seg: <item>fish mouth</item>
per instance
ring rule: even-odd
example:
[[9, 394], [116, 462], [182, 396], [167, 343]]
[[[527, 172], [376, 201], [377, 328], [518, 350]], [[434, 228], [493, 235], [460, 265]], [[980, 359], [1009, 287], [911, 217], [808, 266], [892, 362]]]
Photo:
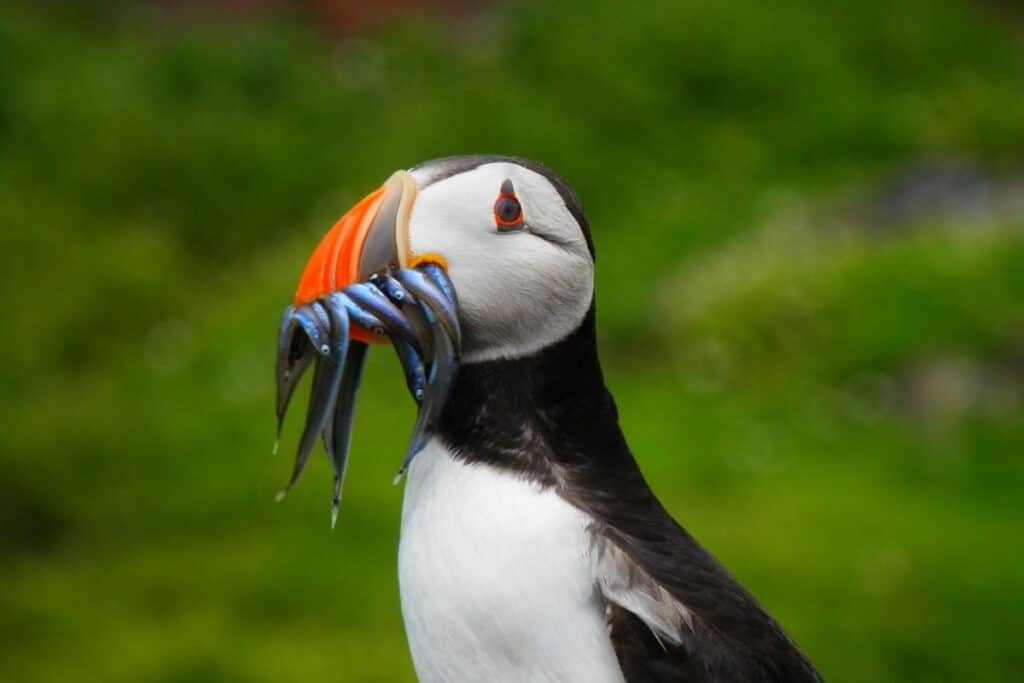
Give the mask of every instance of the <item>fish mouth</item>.
[[434, 435], [457, 375], [461, 346], [458, 299], [443, 257], [435, 254], [414, 254], [409, 246], [409, 222], [418, 187], [414, 177], [406, 171], [397, 171], [381, 186], [352, 207], [324, 236], [303, 268], [292, 304], [286, 308], [279, 328], [276, 370], [277, 397], [276, 407], [278, 439], [292, 395], [300, 379], [311, 365], [314, 369], [309, 406], [291, 477], [278, 496], [279, 501], [298, 480], [320, 438], [334, 470], [330, 523], [335, 524], [348, 461], [355, 402], [369, 345], [389, 343], [394, 347], [405, 374], [407, 386], [419, 409], [406, 452], [395, 478], [396, 484], [412, 461]]

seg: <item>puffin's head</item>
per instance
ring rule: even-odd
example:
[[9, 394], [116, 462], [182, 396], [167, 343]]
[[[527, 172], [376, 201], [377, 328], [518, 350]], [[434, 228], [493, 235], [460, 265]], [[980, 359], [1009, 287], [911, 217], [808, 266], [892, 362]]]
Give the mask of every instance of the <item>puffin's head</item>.
[[419, 187], [408, 225], [410, 253], [414, 255], [436, 254], [447, 263], [447, 271], [458, 294], [464, 338], [463, 362], [528, 355], [565, 337], [579, 325], [591, 303], [593, 291], [593, 256], [584, 217], [574, 194], [562, 180], [540, 165], [509, 159], [479, 157], [458, 157], [424, 163], [410, 172]]
[[537, 163], [507, 157], [467, 156], [432, 160], [407, 171], [399, 171], [345, 214], [318, 244], [304, 270], [292, 305], [287, 309], [280, 329], [277, 364], [279, 431], [292, 391], [306, 368], [316, 364], [310, 405], [290, 486], [296, 481], [320, 435], [335, 466], [335, 511], [345, 470], [354, 401], [367, 343], [391, 342], [399, 355], [410, 391], [418, 403], [418, 417], [400, 474], [433, 435], [454, 383], [459, 364], [526, 357], [571, 335], [585, 319], [593, 299], [593, 249], [585, 219], [573, 193], [561, 179]]
[[388, 268], [412, 268], [429, 261], [441, 264], [458, 294], [462, 341], [462, 363], [527, 356], [567, 336], [582, 322], [593, 296], [593, 247], [581, 207], [569, 186], [551, 171], [537, 163], [514, 158], [487, 156], [459, 156], [427, 161], [407, 171], [400, 171], [345, 215], [324, 238], [305, 269], [295, 301], [296, 307]]

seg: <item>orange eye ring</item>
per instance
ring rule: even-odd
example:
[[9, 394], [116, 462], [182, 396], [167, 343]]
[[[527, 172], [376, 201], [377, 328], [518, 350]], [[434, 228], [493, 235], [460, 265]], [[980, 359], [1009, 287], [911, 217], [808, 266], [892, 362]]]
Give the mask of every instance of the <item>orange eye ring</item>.
[[502, 183], [500, 192], [494, 204], [493, 210], [495, 222], [499, 230], [511, 230], [523, 228], [522, 207], [516, 195], [510, 179]]

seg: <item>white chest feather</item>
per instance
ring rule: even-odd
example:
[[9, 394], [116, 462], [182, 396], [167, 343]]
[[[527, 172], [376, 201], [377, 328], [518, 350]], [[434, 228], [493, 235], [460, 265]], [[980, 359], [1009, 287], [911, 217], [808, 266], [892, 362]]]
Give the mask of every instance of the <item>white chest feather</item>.
[[603, 603], [596, 584], [586, 515], [555, 495], [513, 475], [485, 465], [468, 465], [456, 460], [435, 440], [416, 458], [408, 474], [403, 507], [399, 564], [402, 610], [416, 672], [422, 683], [545, 681], [622, 683], [623, 678], [605, 626]]

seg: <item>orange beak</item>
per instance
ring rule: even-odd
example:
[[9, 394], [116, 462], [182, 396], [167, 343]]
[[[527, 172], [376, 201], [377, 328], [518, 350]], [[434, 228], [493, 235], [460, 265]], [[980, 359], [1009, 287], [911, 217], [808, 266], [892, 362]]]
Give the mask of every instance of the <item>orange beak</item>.
[[[375, 273], [390, 268], [414, 267], [416, 260], [410, 252], [408, 234], [409, 217], [418, 186], [412, 176], [404, 171], [397, 171], [379, 188], [365, 197], [336, 222], [314, 250], [300, 278], [294, 301], [297, 308], [354, 283], [363, 281]], [[374, 335], [353, 326], [351, 337], [360, 341], [383, 343], [388, 339]]]

